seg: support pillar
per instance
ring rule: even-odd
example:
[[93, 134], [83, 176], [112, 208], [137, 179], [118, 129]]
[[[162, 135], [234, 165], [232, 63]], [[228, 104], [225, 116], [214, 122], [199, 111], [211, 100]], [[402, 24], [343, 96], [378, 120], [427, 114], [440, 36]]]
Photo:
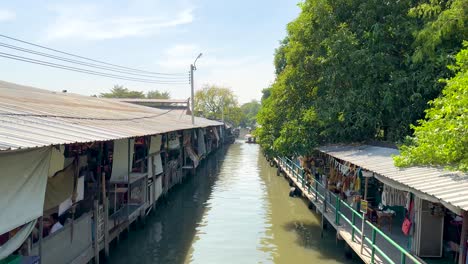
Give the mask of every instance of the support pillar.
[[43, 240], [43, 217], [42, 215], [39, 219], [39, 229], [38, 240], [39, 258], [39, 264], [41, 264], [44, 262], [42, 261], [43, 255], [43, 246], [42, 248]]
[[99, 264], [99, 220], [99, 204], [98, 200], [95, 200], [94, 203], [94, 247], [94, 262], [95, 264]]
[[466, 262], [466, 258], [465, 260], [467, 249], [467, 245], [466, 247], [468, 236], [468, 211], [463, 211], [463, 222], [461, 235], [460, 244], [460, 250], [458, 264], [465, 264]]

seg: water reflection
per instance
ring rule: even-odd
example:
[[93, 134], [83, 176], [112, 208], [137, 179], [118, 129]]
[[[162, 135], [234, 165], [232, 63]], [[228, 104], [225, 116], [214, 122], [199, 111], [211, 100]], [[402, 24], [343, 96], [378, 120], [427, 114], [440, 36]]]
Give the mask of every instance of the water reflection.
[[204, 162], [196, 176], [189, 179], [170, 193], [166, 200], [159, 205], [156, 212], [148, 219], [145, 228], [131, 232], [128, 238], [111, 251], [110, 263], [267, 263], [357, 263], [344, 259], [343, 245], [337, 246], [334, 232], [326, 232], [324, 238], [320, 239], [320, 219], [309, 210], [306, 203], [301, 199], [288, 197], [288, 182], [281, 177], [276, 176], [276, 170], [271, 168], [260, 153], [258, 145], [246, 144], [238, 142], [217, 155]]

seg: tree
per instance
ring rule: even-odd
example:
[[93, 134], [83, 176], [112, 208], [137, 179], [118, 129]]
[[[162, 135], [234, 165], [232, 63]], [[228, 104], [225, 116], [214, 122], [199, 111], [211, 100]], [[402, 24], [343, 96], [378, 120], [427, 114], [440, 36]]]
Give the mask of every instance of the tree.
[[170, 95], [169, 92], [165, 91], [166, 92], [161, 92], [157, 90], [150, 91], [145, 95], [143, 92], [139, 91], [132, 91], [120, 85], [114, 85], [114, 86], [109, 93], [102, 93], [101, 92], [100, 97], [107, 98], [126, 98], [141, 99], [145, 98], [150, 99], [170, 99]]
[[268, 98], [271, 94], [271, 89], [273, 88], [269, 87], [267, 88], [262, 89], [262, 93], [261, 102], [262, 102]]
[[416, 59], [416, 55], [425, 43], [418, 38], [433, 22], [441, 17], [425, 18], [412, 14], [426, 2], [435, 3], [447, 3], [441, 7], [440, 15], [457, 3], [455, 10], [459, 17], [467, 13], [466, 0], [407, 0], [382, 2], [378, 0], [306, 0], [300, 4], [301, 12], [297, 18], [287, 26], [287, 36], [275, 53], [276, 79], [262, 104], [257, 120], [261, 126], [257, 134], [262, 145], [277, 153], [285, 155], [306, 155], [319, 145], [333, 143], [361, 142], [371, 140], [401, 141], [412, 132], [410, 125], [423, 118], [427, 103], [439, 95], [444, 85], [437, 80], [450, 78], [454, 74], [445, 68], [451, 61], [451, 55], [461, 49], [460, 39], [466, 37], [466, 18], [462, 26], [450, 27], [452, 32], [443, 36], [431, 55]]
[[430, 102], [430, 108], [426, 110], [426, 119], [419, 121], [417, 126], [413, 126], [414, 132], [413, 137], [408, 138], [408, 142], [400, 147], [401, 155], [394, 158], [397, 166], [420, 165], [441, 165], [468, 172], [468, 62], [468, 42], [465, 42], [465, 49], [460, 52], [456, 57], [457, 61], [456, 65], [450, 68], [456, 72], [456, 76], [446, 81], [447, 84], [443, 91], [441, 96]]
[[417, 47], [414, 56], [414, 60], [421, 60], [425, 57], [438, 57], [443, 60], [448, 54], [455, 54], [460, 47], [461, 42], [468, 36], [468, 1], [464, 0], [428, 0], [424, 1], [420, 1], [421, 3], [410, 10], [410, 15], [421, 19], [425, 21], [424, 27], [416, 33], [416, 41]]
[[162, 92], [161, 92], [157, 90], [152, 90], [154, 91], [149, 91], [146, 96], [146, 98], [151, 99], [170, 99], [170, 93], [166, 91]]
[[260, 103], [255, 100], [251, 100], [253, 101], [244, 104], [240, 107], [243, 113], [244, 118], [241, 121], [240, 125], [244, 127], [248, 127], [253, 128], [255, 127], [257, 122], [256, 120], [258, 112], [260, 108]]
[[114, 86], [109, 93], [102, 93], [101, 92], [100, 97], [109, 98], [145, 98], [145, 96], [143, 92], [139, 91], [131, 91], [128, 89], [120, 85], [114, 85]]
[[195, 94], [195, 113], [207, 118], [211, 119], [220, 120], [222, 119], [223, 111], [224, 109], [224, 115], [225, 121], [229, 122], [236, 126], [238, 126], [243, 118], [243, 114], [238, 104], [237, 98], [229, 88], [214, 86], [216, 85], [205, 85], [202, 90], [198, 90]]

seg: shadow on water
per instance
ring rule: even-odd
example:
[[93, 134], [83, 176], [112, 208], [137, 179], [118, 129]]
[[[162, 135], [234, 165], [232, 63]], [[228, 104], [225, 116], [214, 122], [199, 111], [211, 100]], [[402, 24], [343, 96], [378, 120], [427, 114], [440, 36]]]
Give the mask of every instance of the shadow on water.
[[336, 240], [336, 234], [334, 230], [324, 230], [324, 237], [320, 238], [321, 227], [314, 222], [309, 221], [303, 222], [293, 221], [283, 225], [284, 230], [288, 232], [292, 232], [296, 234], [296, 244], [306, 249], [314, 251], [318, 253], [315, 260], [321, 259], [322, 260], [334, 260], [340, 263], [361, 263], [359, 259], [346, 259], [344, 256], [344, 242]]
[[187, 177], [182, 184], [175, 186], [166, 197], [159, 200], [156, 209], [146, 220], [146, 226], [142, 229], [132, 230], [127, 239], [121, 240], [119, 244], [111, 249], [111, 255], [108, 263], [139, 263], [143, 264], [150, 263], [172, 263], [176, 264], [184, 262], [192, 243], [199, 223], [206, 209], [206, 202], [210, 196], [215, 182], [225, 157], [228, 147], [225, 147], [212, 154], [208, 159], [204, 160], [198, 169], [196, 175]]
[[293, 198], [289, 197], [289, 182], [282, 176], [277, 176], [276, 172], [276, 168], [270, 166], [263, 156], [259, 154], [258, 159], [261, 177], [268, 187], [266, 197], [269, 202], [269, 206], [270, 216], [269, 221], [271, 225], [270, 236], [268, 243], [276, 245], [273, 256], [273, 263], [362, 263], [358, 258], [348, 259], [344, 256], [344, 244], [341, 240], [338, 244], [336, 238], [336, 233], [334, 229], [330, 227], [323, 232], [323, 239], [321, 236], [321, 216], [308, 208], [309, 201], [304, 198]]

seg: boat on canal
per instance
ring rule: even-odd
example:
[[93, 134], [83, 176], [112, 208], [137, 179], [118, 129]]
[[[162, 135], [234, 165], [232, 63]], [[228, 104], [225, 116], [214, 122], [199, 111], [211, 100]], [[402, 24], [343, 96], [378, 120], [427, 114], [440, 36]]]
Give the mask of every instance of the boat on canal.
[[254, 144], [258, 143], [256, 141], [256, 137], [250, 134], [246, 134], [248, 135], [245, 135], [245, 143]]

